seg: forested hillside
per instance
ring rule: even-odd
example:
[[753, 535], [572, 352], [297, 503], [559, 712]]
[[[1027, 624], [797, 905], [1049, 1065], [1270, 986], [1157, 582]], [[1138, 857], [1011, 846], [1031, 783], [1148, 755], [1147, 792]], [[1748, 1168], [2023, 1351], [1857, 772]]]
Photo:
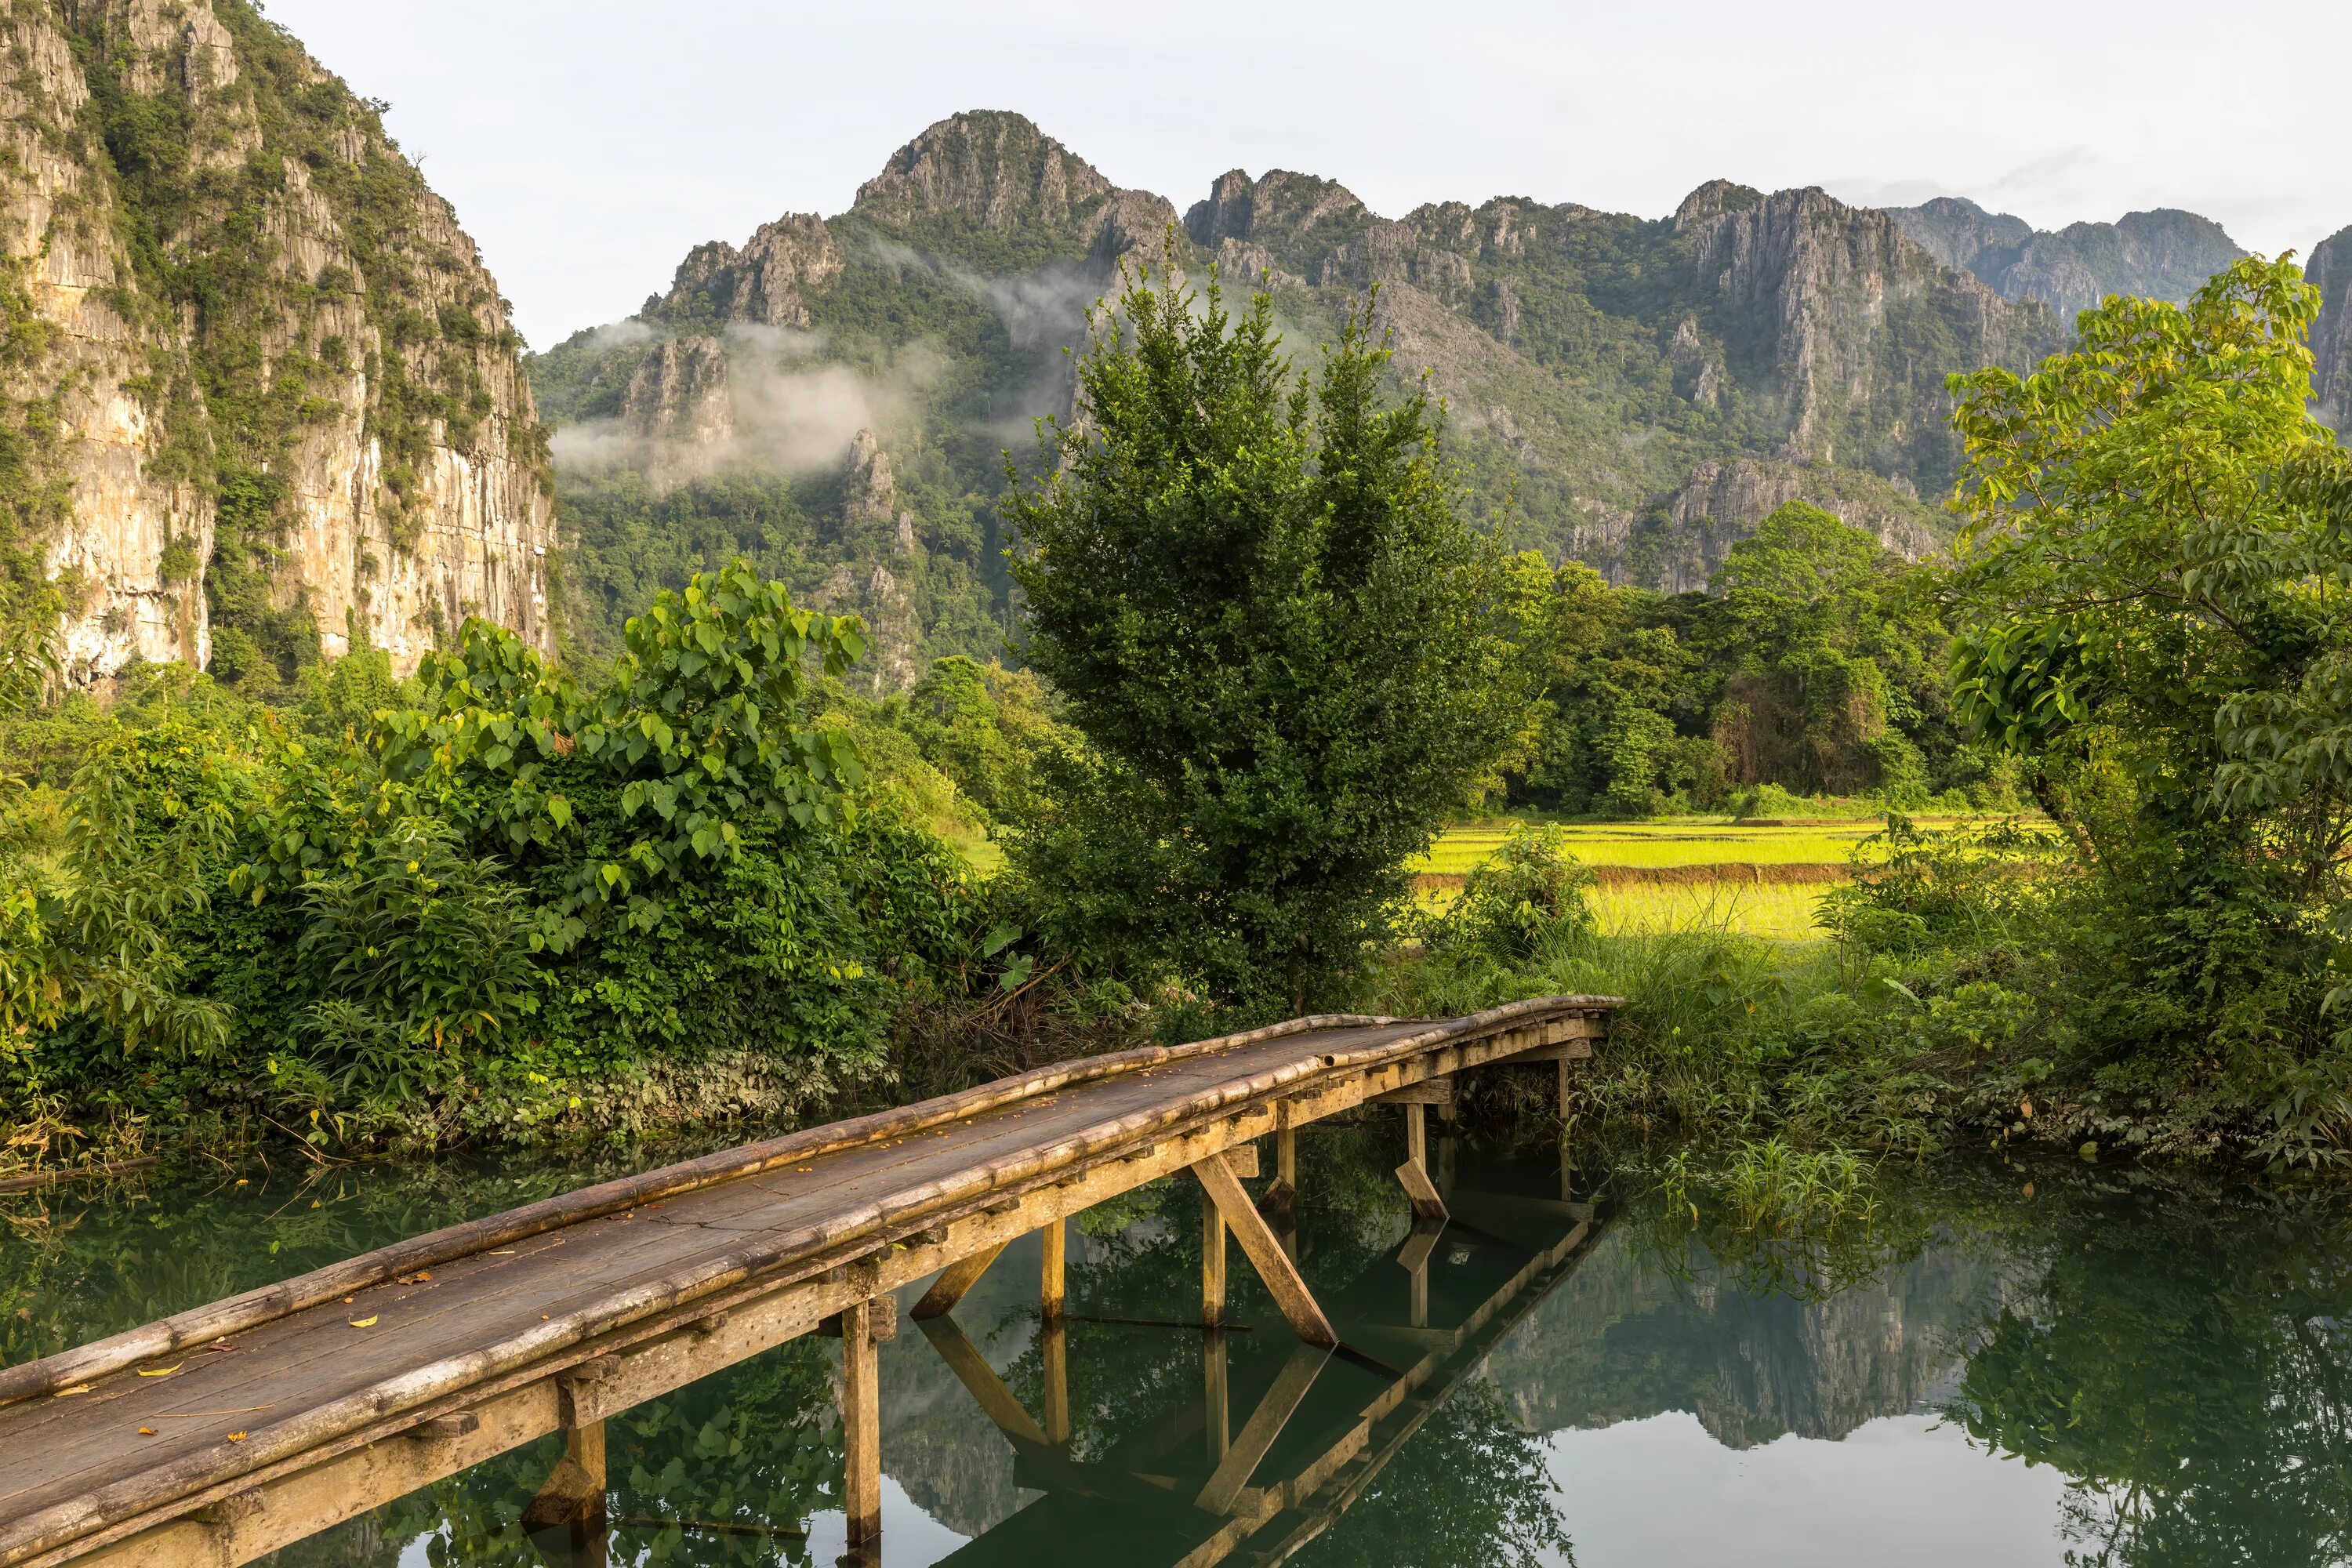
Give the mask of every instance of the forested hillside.
[[530, 362], [541, 405], [553, 422], [581, 647], [611, 649], [622, 617], [655, 588], [738, 551], [835, 608], [865, 613], [879, 645], [866, 679], [902, 687], [935, 655], [999, 653], [1012, 614], [995, 501], [1004, 484], [1002, 451], [1033, 456], [1032, 419], [1069, 407], [1068, 346], [1124, 260], [1158, 258], [1271, 293], [1287, 342], [1329, 342], [1346, 301], [1378, 285], [1380, 325], [1396, 334], [1398, 379], [1429, 375], [1471, 489], [1517, 545], [1592, 563], [1613, 581], [1678, 592], [1703, 587], [1733, 542], [1789, 500], [1808, 500], [1909, 555], [1931, 547], [1956, 462], [1942, 376], [1994, 363], [2021, 368], [2063, 339], [2058, 317], [2036, 302], [2014, 302], [1937, 260], [1886, 214], [1847, 206], [1813, 189], [1767, 194], [1711, 182], [1659, 221], [1517, 198], [1431, 205], [1390, 221], [1331, 180], [1286, 172], [1223, 174], [1184, 212], [1157, 195], [1123, 189], [1019, 115], [975, 111], [939, 122], [893, 155], [844, 215], [787, 215], [741, 242], [698, 246], [634, 318], [577, 334]]

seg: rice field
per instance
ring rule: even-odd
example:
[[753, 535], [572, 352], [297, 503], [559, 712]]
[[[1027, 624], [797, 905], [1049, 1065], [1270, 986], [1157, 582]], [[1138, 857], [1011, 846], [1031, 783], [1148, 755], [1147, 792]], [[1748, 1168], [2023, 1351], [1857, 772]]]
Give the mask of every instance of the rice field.
[[[1735, 826], [1727, 819], [1680, 819], [1671, 822], [1577, 824], [1563, 826], [1572, 850], [1589, 865], [1658, 868], [1737, 863], [1757, 865], [1843, 865], [1854, 846], [1880, 828], [1877, 819], [1812, 821], [1784, 826]], [[1450, 828], [1412, 868], [1417, 874], [1462, 875], [1484, 862], [1523, 822], [1506, 818]]]
[[[1782, 941], [1819, 940], [1823, 934], [1813, 921], [1818, 898], [1839, 880], [1853, 848], [1882, 826], [1877, 819], [1815, 819], [1767, 824], [1737, 824], [1727, 818], [1562, 825], [1572, 851], [1601, 876], [1593, 901], [1604, 932], [1719, 925]], [[1451, 828], [1413, 867], [1424, 899], [1449, 900], [1462, 878], [1497, 850], [1522, 819], [1504, 818]]]
[[1721, 926], [1748, 934], [1788, 942], [1823, 941], [1825, 934], [1815, 922], [1816, 903], [1830, 884], [1769, 884], [1747, 887], [1721, 884], [1631, 884], [1597, 889], [1592, 898], [1601, 931], [1607, 934], [1625, 934], [1642, 931], [1688, 930]]

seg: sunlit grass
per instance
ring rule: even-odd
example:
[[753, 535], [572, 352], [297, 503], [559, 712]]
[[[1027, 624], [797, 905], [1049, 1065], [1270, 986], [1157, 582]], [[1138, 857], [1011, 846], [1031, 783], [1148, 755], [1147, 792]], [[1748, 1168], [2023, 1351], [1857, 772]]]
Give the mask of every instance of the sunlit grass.
[[1734, 933], [1788, 942], [1823, 940], [1826, 935], [1814, 922], [1817, 904], [1829, 884], [1784, 884], [1744, 885], [1716, 883], [1690, 885], [1636, 885], [1598, 888], [1591, 895], [1602, 934], [1613, 935], [1719, 928]]
[[[1655, 868], [1736, 863], [1771, 864], [1843, 864], [1853, 846], [1878, 829], [1878, 821], [1812, 822], [1792, 826], [1735, 826], [1727, 818], [1694, 818], [1658, 822], [1570, 825], [1564, 829], [1571, 851], [1589, 865]], [[1485, 862], [1519, 824], [1516, 819], [1502, 819], [1450, 828], [1412, 869], [1424, 874], [1464, 874]]]

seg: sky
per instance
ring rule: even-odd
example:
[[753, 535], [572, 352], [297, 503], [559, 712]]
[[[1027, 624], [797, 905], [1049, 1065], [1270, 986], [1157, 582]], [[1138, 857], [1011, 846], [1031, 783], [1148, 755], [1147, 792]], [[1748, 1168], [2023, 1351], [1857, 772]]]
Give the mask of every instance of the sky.
[[264, 0], [266, 11], [362, 95], [389, 100], [388, 126], [477, 240], [534, 347], [634, 312], [696, 242], [742, 237], [782, 212], [840, 213], [895, 149], [948, 113], [982, 107], [1022, 111], [1118, 184], [1160, 192], [1183, 210], [1225, 169], [1291, 168], [1338, 179], [1386, 216], [1427, 202], [1510, 195], [1663, 217], [1696, 184], [1719, 176], [1767, 189], [1815, 184], [1851, 202], [1898, 205], [1958, 194], [2048, 228], [2161, 205], [2212, 216], [2250, 249], [2300, 251], [2352, 222], [2340, 74], [2352, 56], [2352, 5], [2338, 0], [1974, 3], [1702, 0], [1654, 4], [1261, 4], [1195, 9], [1031, 3], [824, 5], [693, 0]]

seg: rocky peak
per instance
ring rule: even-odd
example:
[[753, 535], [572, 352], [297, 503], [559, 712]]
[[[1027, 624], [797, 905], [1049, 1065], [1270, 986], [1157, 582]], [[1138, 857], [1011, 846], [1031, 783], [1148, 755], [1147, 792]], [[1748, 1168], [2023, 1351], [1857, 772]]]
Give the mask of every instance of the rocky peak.
[[2306, 279], [2322, 291], [2322, 310], [2312, 330], [2311, 345], [2315, 360], [2315, 416], [2342, 434], [2352, 434], [2352, 227], [2347, 227], [2313, 247], [2305, 271]]
[[1899, 458], [1881, 437], [1868, 464], [1890, 475], [1934, 470], [1944, 453], [1942, 371], [1892, 350], [1894, 341], [1930, 329], [1957, 342], [1963, 362], [2022, 367], [2061, 341], [2056, 322], [2037, 305], [2007, 302], [1974, 278], [1941, 265], [1888, 212], [1847, 206], [1815, 186], [1762, 195], [1715, 181], [1693, 193], [1676, 213], [1675, 228], [1690, 241], [1697, 289], [1715, 299], [1717, 311], [1745, 323], [1739, 336], [1747, 371], [1777, 390], [1787, 433], [1780, 456], [1791, 459], [1863, 463], [1866, 454], [1853, 449], [1865, 426], [1859, 418], [1868, 403], [1909, 410], [1898, 427], [1912, 454]]
[[1354, 194], [1336, 182], [1285, 170], [1273, 170], [1255, 182], [1243, 171], [1234, 169], [1213, 182], [1209, 198], [1193, 205], [1186, 214], [1185, 227], [1195, 242], [1212, 249], [1226, 238], [1269, 244], [1297, 240], [1315, 228], [1335, 224], [1352, 227], [1372, 220], [1372, 216]]
[[1115, 265], [1119, 258], [1131, 256], [1146, 265], [1157, 266], [1170, 261], [1168, 237], [1178, 220], [1171, 202], [1153, 193], [1118, 189], [1103, 203], [1088, 258], [1098, 265]]
[[1990, 214], [1972, 200], [1942, 195], [1915, 207], [1887, 209], [1911, 237], [1949, 268], [1972, 271], [1981, 280], [1991, 282], [1995, 274], [2010, 265], [2033, 232], [2027, 221], [2013, 216]]
[[1709, 224], [1730, 214], [1753, 212], [1765, 205], [1767, 199], [1761, 192], [1727, 180], [1712, 180], [1693, 190], [1677, 208], [1673, 220], [1678, 230]]
[[[34, 536], [7, 542], [84, 584], [60, 631], [70, 679], [102, 683], [131, 660], [186, 660], [266, 692], [304, 661], [341, 652], [354, 626], [409, 669], [433, 640], [478, 613], [547, 647], [545, 556], [554, 533], [541, 435], [499, 289], [446, 205], [383, 135], [377, 114], [243, 0], [12, 0], [0, 32], [16, 68], [0, 86], [0, 279], [22, 278], [29, 309], [54, 329], [0, 384], [0, 433], [14, 433], [35, 408], [59, 439], [45, 444], [38, 480], [60, 503]], [[103, 151], [88, 107], [95, 96], [116, 111], [148, 110], [139, 179], [126, 178]], [[214, 497], [257, 471], [276, 480], [267, 507], [224, 512]], [[135, 258], [126, 237], [142, 228], [169, 239], [160, 252]], [[358, 180], [313, 177], [340, 164]]]
[[902, 228], [944, 216], [1006, 234], [1028, 226], [1060, 228], [1069, 226], [1080, 208], [1114, 189], [1106, 177], [1022, 115], [995, 110], [961, 112], [934, 124], [894, 153], [880, 173], [859, 188], [852, 213], [887, 228]]
[[2078, 222], [2055, 232], [2038, 231], [2014, 215], [1991, 214], [1965, 198], [1940, 197], [1916, 207], [1888, 209], [1907, 233], [1948, 266], [1969, 272], [2008, 300], [2038, 299], [2049, 304], [2066, 321], [2111, 294], [2126, 293], [2182, 302], [2210, 276], [2245, 254], [2216, 222], [2176, 208], [2127, 213], [2114, 224]]
[[744, 321], [774, 327], [806, 329], [812, 322], [807, 300], [828, 287], [845, 268], [844, 251], [822, 219], [813, 214], [789, 214], [759, 228], [740, 250], [722, 241], [707, 242], [691, 251], [677, 270], [668, 295], [647, 300], [645, 314], [660, 319]]

